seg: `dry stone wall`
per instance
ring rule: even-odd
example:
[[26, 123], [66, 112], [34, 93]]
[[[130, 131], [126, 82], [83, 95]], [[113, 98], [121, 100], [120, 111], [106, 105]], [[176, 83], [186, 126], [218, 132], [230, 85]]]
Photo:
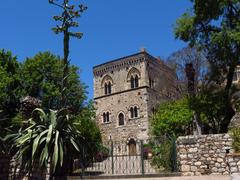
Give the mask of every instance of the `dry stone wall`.
[[231, 153], [228, 157], [228, 161], [230, 169], [230, 172], [233, 173], [240, 173], [240, 154], [235, 155], [231, 155]]
[[[240, 169], [235, 169], [237, 165], [234, 159], [229, 158], [229, 154], [233, 153], [232, 145], [232, 141], [231, 137], [227, 134], [216, 134], [214, 135], [188, 136], [180, 137], [177, 140], [177, 146], [179, 166], [181, 172], [184, 176], [212, 174], [220, 174], [225, 175], [229, 174], [229, 170], [229, 165], [235, 165], [232, 167], [230, 169], [236, 171]], [[230, 160], [228, 163], [228, 159]]]

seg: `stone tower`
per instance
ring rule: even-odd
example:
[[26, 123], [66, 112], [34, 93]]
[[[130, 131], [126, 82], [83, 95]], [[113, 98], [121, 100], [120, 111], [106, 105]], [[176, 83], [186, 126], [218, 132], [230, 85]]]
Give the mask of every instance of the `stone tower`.
[[150, 119], [157, 105], [165, 100], [165, 99], [162, 93], [168, 93], [175, 80], [175, 75], [174, 71], [164, 64], [161, 60], [150, 55], [144, 51], [114, 60], [98, 65], [93, 68], [94, 78], [94, 99], [96, 111], [96, 119], [101, 131], [104, 142], [110, 139], [117, 141], [122, 141], [127, 142], [147, 139], [149, 135], [149, 131]]

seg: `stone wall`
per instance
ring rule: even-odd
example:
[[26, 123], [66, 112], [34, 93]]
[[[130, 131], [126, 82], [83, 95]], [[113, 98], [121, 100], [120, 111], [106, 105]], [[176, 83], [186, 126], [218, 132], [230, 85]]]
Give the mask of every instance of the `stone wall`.
[[[148, 136], [148, 121], [147, 106], [147, 102], [146, 89], [139, 89], [137, 90], [131, 91], [120, 94], [116, 96], [111, 96], [105, 97], [98, 99], [95, 103], [97, 102], [96, 117], [97, 121], [102, 133], [103, 140], [107, 142], [110, 138], [115, 141], [126, 141], [130, 137], [137, 139], [146, 139]], [[137, 118], [130, 118], [129, 111], [131, 104], [132, 106], [136, 105], [139, 107], [138, 116]], [[123, 126], [118, 126], [118, 114], [123, 112], [125, 121]], [[103, 115], [102, 117], [103, 112], [110, 112], [110, 120], [107, 124], [103, 122]]]
[[232, 154], [228, 155], [228, 163], [230, 168], [230, 172], [233, 173], [240, 173], [240, 154], [234, 155], [235, 154]]
[[[233, 165], [235, 160], [228, 158], [228, 152], [229, 154], [233, 153], [232, 145], [232, 141], [231, 137], [227, 134], [217, 134], [213, 135], [189, 136], [181, 137], [177, 138], [177, 146], [179, 166], [181, 172], [184, 176], [212, 174], [222, 174], [224, 175], [229, 174], [229, 163]], [[228, 159], [232, 161], [233, 162], [228, 162]]]

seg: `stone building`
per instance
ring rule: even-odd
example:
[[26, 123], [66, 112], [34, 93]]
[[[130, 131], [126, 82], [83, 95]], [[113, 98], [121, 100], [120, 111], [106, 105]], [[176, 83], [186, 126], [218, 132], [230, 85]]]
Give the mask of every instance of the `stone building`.
[[[125, 142], [135, 147], [137, 140], [146, 140], [149, 136], [149, 131], [150, 119], [157, 105], [165, 100], [165, 93], [171, 93], [170, 89], [175, 81], [175, 72], [166, 65], [158, 58], [153, 57], [144, 50], [141, 51], [141, 52], [114, 60], [98, 65], [93, 68], [94, 78], [94, 99], [96, 111], [96, 119], [101, 131], [104, 142], [105, 141], [109, 140]], [[135, 151], [133, 147], [132, 151]]]

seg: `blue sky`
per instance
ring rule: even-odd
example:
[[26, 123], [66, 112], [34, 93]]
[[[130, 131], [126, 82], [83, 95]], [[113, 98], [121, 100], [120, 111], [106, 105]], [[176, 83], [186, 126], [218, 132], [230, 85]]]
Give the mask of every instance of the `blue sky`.
[[[93, 81], [92, 68], [93, 66], [107, 61], [138, 52], [141, 47], [145, 47], [151, 55], [166, 58], [173, 52], [187, 45], [182, 42], [174, 39], [173, 26], [177, 18], [187, 9], [191, 7], [190, 0], [78, 0], [72, 0], [72, 2], [81, 2], [86, 5], [88, 9], [79, 20], [80, 27], [75, 30], [85, 33], [81, 40], [71, 39], [70, 52], [71, 63], [81, 68], [80, 74], [81, 80], [90, 87], [87, 89], [89, 93], [88, 97], [92, 99], [93, 93]], [[51, 29], [56, 23], [52, 20], [52, 16], [58, 14], [59, 9], [48, 4], [48, 0], [8, 0], [1, 2], [0, 9], [1, 24], [0, 29], [0, 47], [12, 51], [14, 55], [17, 55], [18, 60], [22, 61], [27, 57], [31, 57], [41, 51], [50, 51], [57, 55], [63, 56], [62, 43], [62, 36], [54, 34]]]

